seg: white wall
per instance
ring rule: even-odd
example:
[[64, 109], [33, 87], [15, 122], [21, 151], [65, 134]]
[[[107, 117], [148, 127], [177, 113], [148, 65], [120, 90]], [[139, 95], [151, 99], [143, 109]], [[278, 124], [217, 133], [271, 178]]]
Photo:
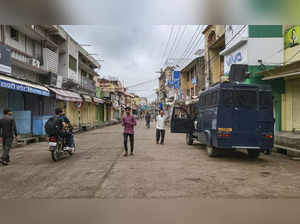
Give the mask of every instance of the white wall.
[[268, 65], [272, 65], [280, 63], [283, 63], [284, 56], [284, 52], [282, 50], [283, 46], [283, 38], [250, 38], [249, 37], [247, 47], [248, 45], [248, 64], [251, 65], [259, 65], [258, 61], [259, 59], [263, 60], [263, 64]]
[[234, 45], [238, 42], [243, 38], [248, 38], [248, 26], [246, 27], [241, 31], [241, 29], [245, 26], [243, 25], [226, 25], [225, 32], [225, 43], [226, 49]]
[[68, 76], [68, 46], [67, 41], [64, 41], [59, 47], [59, 52], [65, 52], [63, 53], [59, 53], [59, 54], [58, 75], [64, 76], [62, 77], [67, 78]]

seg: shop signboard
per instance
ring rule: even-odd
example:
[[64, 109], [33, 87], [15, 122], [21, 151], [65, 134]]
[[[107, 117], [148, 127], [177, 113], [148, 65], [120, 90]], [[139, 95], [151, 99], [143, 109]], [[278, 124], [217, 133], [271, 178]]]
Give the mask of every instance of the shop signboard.
[[245, 45], [235, 51], [227, 55], [225, 55], [224, 69], [224, 73], [227, 74], [229, 74], [231, 66], [231, 65], [236, 64], [248, 64], [247, 51], [247, 46]]
[[7, 46], [3, 45], [0, 44], [0, 73], [5, 74], [11, 74], [12, 69], [11, 66], [11, 50]]
[[173, 85], [174, 89], [179, 89], [180, 87], [180, 71], [173, 71]]
[[28, 86], [16, 83], [15, 83], [5, 80], [0, 79], [0, 87], [18, 91], [25, 92], [38, 95], [46, 96], [50, 96], [50, 93], [46, 91], [36, 88], [35, 88]]
[[300, 44], [300, 26], [293, 26], [285, 32], [284, 40], [285, 46], [285, 48], [291, 48], [296, 46]]
[[195, 78], [192, 79], [192, 84], [195, 85], [197, 84], [197, 79]]

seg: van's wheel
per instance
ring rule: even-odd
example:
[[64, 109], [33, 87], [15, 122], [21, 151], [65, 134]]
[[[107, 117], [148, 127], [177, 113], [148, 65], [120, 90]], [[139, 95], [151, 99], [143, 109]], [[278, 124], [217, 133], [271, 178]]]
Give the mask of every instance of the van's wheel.
[[217, 148], [216, 148], [212, 146], [207, 145], [206, 147], [207, 153], [209, 157], [216, 157], [218, 154]]
[[192, 145], [193, 143], [193, 138], [191, 134], [189, 133], [187, 133], [186, 136], [186, 144], [188, 145]]
[[248, 157], [253, 159], [257, 159], [258, 158], [260, 154], [260, 150], [256, 149], [247, 149]]

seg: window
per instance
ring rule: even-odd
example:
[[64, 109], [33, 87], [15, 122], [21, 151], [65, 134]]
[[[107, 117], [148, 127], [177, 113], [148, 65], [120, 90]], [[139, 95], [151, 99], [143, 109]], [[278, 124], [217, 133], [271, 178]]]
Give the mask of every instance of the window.
[[213, 30], [209, 35], [208, 37], [208, 41], [209, 45], [213, 44], [216, 40], [216, 34]]
[[177, 118], [181, 119], [185, 118], [189, 118], [188, 114], [186, 110], [182, 108], [175, 107], [174, 110], [174, 116], [175, 120]]
[[19, 41], [19, 32], [15, 29], [11, 27], [10, 30], [10, 37], [16, 41]]
[[191, 88], [191, 95], [194, 96], [195, 95], [194, 92], [194, 88]]
[[77, 72], [77, 61], [73, 56], [69, 55], [69, 68], [75, 72]]
[[187, 96], [191, 97], [190, 96], [190, 90], [188, 88], [187, 92]]
[[222, 99], [221, 101], [223, 106], [232, 106], [233, 104], [233, 94], [231, 90], [222, 90], [221, 95], [221, 99]]
[[212, 95], [212, 101], [211, 99], [212, 103], [211, 101], [212, 105], [216, 105], [217, 103], [218, 92], [214, 92]]
[[260, 92], [260, 98], [259, 96], [260, 100], [259, 98], [260, 103], [260, 107], [267, 108], [272, 108], [272, 100], [273, 102], [272, 94], [268, 92]]
[[257, 105], [257, 95], [256, 91], [250, 91], [243, 90], [239, 91], [235, 91], [234, 94], [235, 102], [236, 106], [241, 107], [251, 108], [255, 108]]
[[211, 99], [210, 94], [207, 94], [205, 97], [205, 105], [208, 106], [209, 106], [211, 102], [210, 101], [210, 97]]

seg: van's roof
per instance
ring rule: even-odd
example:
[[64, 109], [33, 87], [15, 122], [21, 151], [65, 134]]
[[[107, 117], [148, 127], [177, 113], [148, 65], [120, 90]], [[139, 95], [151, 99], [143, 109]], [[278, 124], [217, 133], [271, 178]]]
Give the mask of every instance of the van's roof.
[[266, 85], [252, 84], [248, 84], [233, 82], [225, 82], [221, 83], [217, 83], [214, 85], [210, 87], [206, 90], [203, 92], [208, 92], [219, 89], [247, 89], [251, 90], [268, 91], [272, 91], [272, 89], [270, 85]]

